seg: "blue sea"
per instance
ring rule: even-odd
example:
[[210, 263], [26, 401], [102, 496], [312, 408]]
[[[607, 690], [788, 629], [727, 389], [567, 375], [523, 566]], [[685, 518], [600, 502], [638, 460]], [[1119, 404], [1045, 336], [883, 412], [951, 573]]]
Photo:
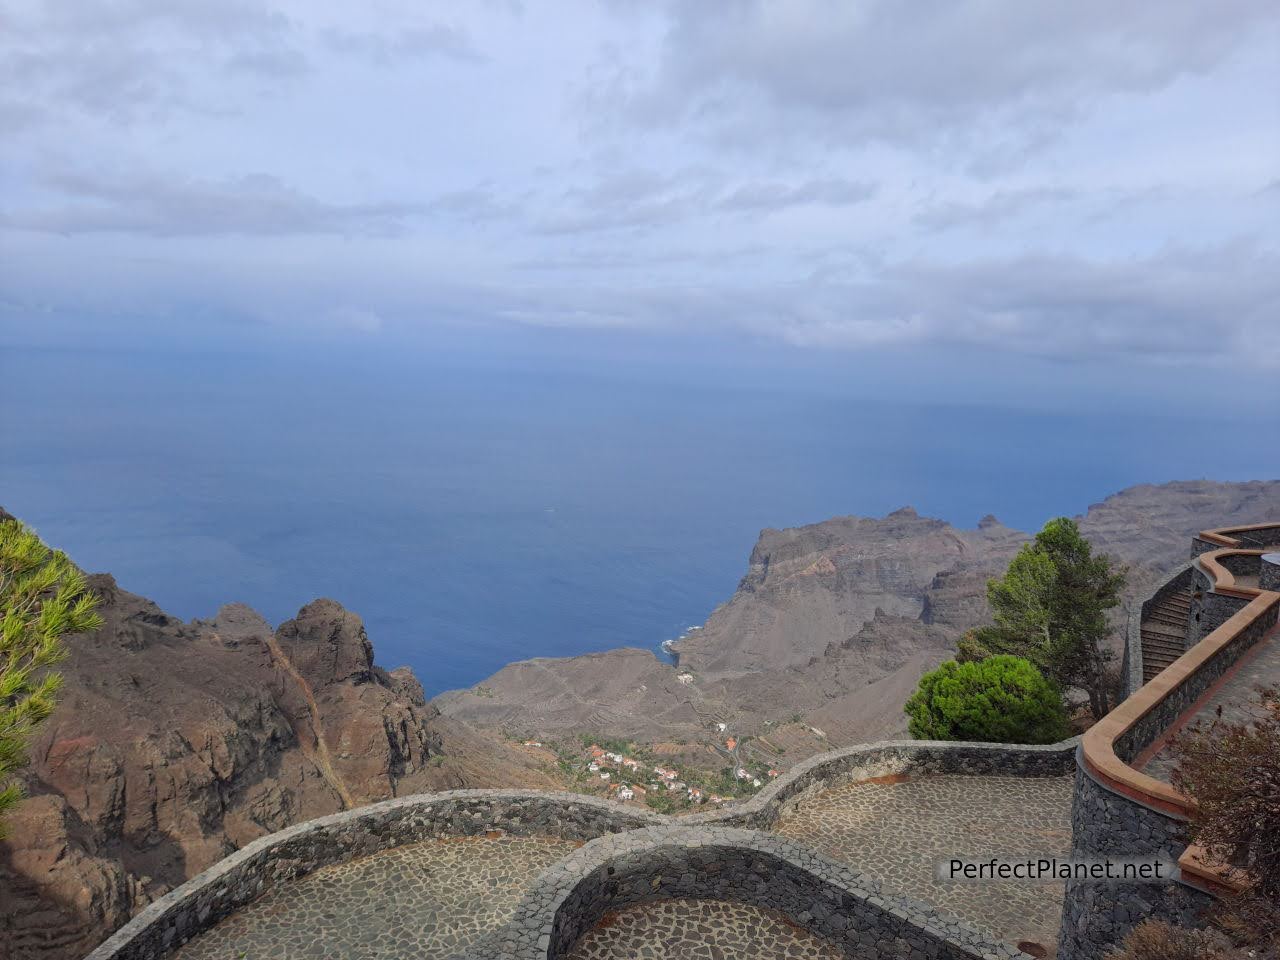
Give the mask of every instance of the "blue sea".
[[568, 655], [622, 645], [653, 648], [705, 619], [735, 588], [760, 529], [814, 522], [837, 514], [881, 515], [904, 505], [969, 527], [987, 512], [1029, 530], [1056, 514], [1074, 514], [1128, 484], [1186, 478], [1251, 479], [1278, 475], [1275, 448], [1257, 444], [1259, 430], [1280, 437], [1280, 413], [1246, 409], [1227, 421], [1181, 393], [1178, 371], [1053, 365], [958, 354], [830, 354], [752, 343], [726, 345], [603, 334], [587, 343], [563, 333], [494, 332], [491, 336], [408, 342], [168, 346], [117, 348], [5, 346], [0, 354], [0, 502], [89, 570], [105, 571], [181, 618], [209, 617], [225, 602], [245, 601], [277, 624], [314, 597], [331, 596], [362, 615], [382, 665], [411, 665], [430, 693], [474, 684], [513, 659]]

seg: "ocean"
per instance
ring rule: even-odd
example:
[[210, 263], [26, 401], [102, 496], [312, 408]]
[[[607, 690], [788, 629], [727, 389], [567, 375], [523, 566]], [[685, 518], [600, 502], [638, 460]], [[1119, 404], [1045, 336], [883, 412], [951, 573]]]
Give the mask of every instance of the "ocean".
[[[274, 345], [254, 349], [58, 349], [9, 345], [0, 360], [0, 502], [89, 570], [113, 572], [120, 584], [185, 619], [210, 617], [224, 603], [241, 600], [279, 624], [314, 597], [330, 596], [362, 615], [382, 666], [411, 665], [429, 693], [472, 685], [513, 659], [570, 655], [622, 645], [652, 648], [703, 620], [734, 591], [760, 529], [809, 523], [840, 514], [881, 515], [904, 505], [967, 527], [991, 511], [1008, 524], [1031, 530], [1053, 515], [1075, 513], [1128, 484], [1187, 478], [1250, 479], [1277, 475], [1274, 453], [1255, 443], [1260, 428], [1280, 436], [1278, 414], [1246, 410], [1228, 423], [1194, 403], [1175, 404], [1122, 376], [1079, 382], [1023, 369], [992, 390], [983, 376], [948, 377], [948, 357], [924, 368], [908, 358], [805, 360], [801, 353], [754, 346], [718, 353], [712, 345], [664, 356], [658, 347], [580, 350], [561, 339], [547, 347]], [[1159, 370], [1136, 379], [1166, 384]]]

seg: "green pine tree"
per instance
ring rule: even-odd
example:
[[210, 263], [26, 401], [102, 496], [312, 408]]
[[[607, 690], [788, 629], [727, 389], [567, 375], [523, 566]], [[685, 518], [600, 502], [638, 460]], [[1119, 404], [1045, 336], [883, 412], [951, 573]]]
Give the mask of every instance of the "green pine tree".
[[1106, 613], [1118, 605], [1126, 582], [1126, 571], [1104, 555], [1096, 555], [1074, 521], [1064, 517], [1049, 521], [1031, 543], [1024, 546], [1010, 564], [1005, 576], [988, 581], [987, 595], [995, 623], [969, 632], [960, 643], [958, 660], [974, 661], [999, 653], [1024, 657], [1061, 687], [1086, 690], [1094, 718], [1101, 718], [1109, 709], [1106, 668], [1113, 655], [1105, 644], [1111, 632]]
[[64, 637], [98, 628], [103, 621], [95, 611], [101, 599], [87, 590], [84, 576], [62, 552], [49, 550], [33, 532], [15, 520], [0, 521], [0, 836], [4, 836], [2, 817], [24, 794], [14, 775], [26, 762], [26, 748], [33, 730], [53, 711], [62, 676], [48, 668], [65, 658]]

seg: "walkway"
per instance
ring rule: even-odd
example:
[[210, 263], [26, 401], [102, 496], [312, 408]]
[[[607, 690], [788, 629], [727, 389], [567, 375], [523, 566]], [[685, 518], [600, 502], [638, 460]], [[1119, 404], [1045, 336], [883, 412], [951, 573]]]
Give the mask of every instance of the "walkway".
[[577, 847], [572, 841], [505, 836], [439, 840], [406, 846], [320, 870], [268, 892], [173, 954], [174, 960], [401, 960], [407, 957], [423, 960], [447, 957], [475, 942], [508, 919], [530, 883], [541, 871]]
[[1258, 703], [1255, 692], [1258, 687], [1280, 686], [1280, 629], [1259, 642], [1230, 670], [1166, 733], [1135, 763], [1136, 769], [1168, 783], [1177, 758], [1169, 746], [1169, 740], [1179, 731], [1198, 723], [1206, 727], [1220, 716], [1225, 722], [1248, 723], [1256, 717]]
[[702, 900], [663, 900], [635, 905], [608, 915], [594, 928], [580, 938], [569, 960], [844, 960], [845, 954], [835, 945], [797, 926], [781, 914], [744, 904]]
[[844, 786], [815, 796], [774, 825], [773, 832], [798, 840], [880, 882], [885, 891], [923, 901], [1013, 944], [1024, 940], [1045, 945], [1055, 944], [1061, 920], [1062, 882], [954, 882], [935, 879], [936, 864], [957, 856], [965, 859], [1066, 857], [1070, 855], [1072, 777], [1034, 778], [933, 775], [893, 782], [869, 781]]

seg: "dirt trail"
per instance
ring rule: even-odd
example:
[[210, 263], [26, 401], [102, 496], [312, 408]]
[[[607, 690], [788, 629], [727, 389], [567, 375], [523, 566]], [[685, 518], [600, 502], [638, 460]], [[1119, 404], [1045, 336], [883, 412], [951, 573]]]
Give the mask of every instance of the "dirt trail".
[[338, 795], [345, 809], [352, 809], [357, 804], [333, 766], [329, 751], [323, 736], [320, 710], [312, 689], [307, 680], [298, 672], [273, 635], [268, 633], [264, 638], [273, 657], [295, 681], [302, 692], [307, 703], [311, 717], [311, 727], [315, 742], [315, 752], [309, 751], [303, 737], [298, 738], [304, 752], [309, 754], [324, 778]]

